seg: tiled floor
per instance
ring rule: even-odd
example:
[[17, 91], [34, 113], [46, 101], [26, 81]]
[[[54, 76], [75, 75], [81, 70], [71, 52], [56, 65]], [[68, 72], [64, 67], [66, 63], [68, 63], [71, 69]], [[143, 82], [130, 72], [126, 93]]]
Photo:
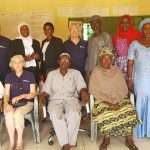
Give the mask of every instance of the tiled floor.
[[[45, 123], [43, 123], [40, 130], [41, 130], [41, 143], [39, 144], [35, 144], [33, 138], [32, 130], [30, 125], [27, 125], [29, 126], [25, 128], [24, 139], [25, 150], [60, 150], [60, 149], [56, 136], [54, 138], [54, 144], [53, 146], [49, 146], [48, 144], [49, 130], [51, 126], [49, 122]], [[75, 150], [98, 150], [99, 148], [99, 143], [103, 140], [100, 138], [99, 137], [96, 143], [92, 143], [90, 140], [90, 137], [86, 134], [88, 133], [80, 132], [78, 136], [77, 145], [78, 146], [72, 149]], [[124, 138], [120, 137], [116, 137], [118, 138], [111, 138], [111, 143], [109, 147], [108, 146], [108, 150], [128, 150], [128, 149], [124, 144]], [[8, 142], [8, 135], [4, 126], [3, 129], [3, 133], [2, 146], [0, 146], [0, 150], [7, 150]], [[139, 150], [150, 150], [150, 140], [148, 141], [144, 141], [136, 142], [136, 144], [139, 148]]]

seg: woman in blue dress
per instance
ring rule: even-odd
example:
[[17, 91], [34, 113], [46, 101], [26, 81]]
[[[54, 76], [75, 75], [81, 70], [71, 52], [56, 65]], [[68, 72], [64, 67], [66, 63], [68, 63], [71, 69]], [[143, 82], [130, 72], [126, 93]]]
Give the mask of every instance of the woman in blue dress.
[[143, 124], [137, 125], [136, 130], [136, 137], [139, 139], [146, 138], [150, 138], [150, 18], [147, 18], [140, 22], [139, 29], [142, 33], [142, 38], [137, 41], [132, 42], [129, 49], [128, 58], [128, 88], [131, 89], [132, 89], [132, 85], [134, 85], [134, 91], [136, 98], [136, 108], [139, 116]]

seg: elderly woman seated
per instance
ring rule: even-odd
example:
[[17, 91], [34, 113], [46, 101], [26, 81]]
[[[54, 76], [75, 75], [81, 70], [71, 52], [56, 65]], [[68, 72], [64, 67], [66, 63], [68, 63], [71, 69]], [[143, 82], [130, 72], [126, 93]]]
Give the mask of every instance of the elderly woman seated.
[[91, 75], [90, 79], [89, 88], [90, 94], [92, 94], [95, 98], [96, 99], [94, 104], [93, 113], [94, 120], [99, 128], [100, 134], [104, 137], [99, 149], [102, 150], [107, 150], [107, 147], [110, 143], [110, 136], [125, 136], [126, 138], [125, 145], [131, 150], [138, 150], [138, 149], [134, 144], [132, 137], [132, 133], [133, 129], [140, 121], [138, 117], [136, 112], [131, 104], [130, 99], [126, 97], [128, 93], [128, 91], [126, 83], [123, 75], [120, 69], [116, 66], [112, 66], [112, 61], [114, 56], [113, 51], [106, 47], [103, 47], [99, 54], [99, 57], [100, 65], [94, 68]]
[[8, 147], [8, 150], [12, 150], [14, 149], [15, 137], [14, 139], [15, 130], [16, 130], [18, 135], [17, 144], [15, 150], [23, 150], [23, 141], [24, 121], [24, 116], [33, 109], [33, 104], [34, 98], [36, 94], [36, 84], [33, 73], [23, 70], [24, 65], [25, 67], [25, 62], [24, 58], [20, 55], [16, 55], [11, 58], [10, 65], [13, 71], [6, 76], [5, 81], [5, 85], [4, 104], [4, 111], [6, 123], [6, 125], [8, 132], [10, 140], [10, 143]]

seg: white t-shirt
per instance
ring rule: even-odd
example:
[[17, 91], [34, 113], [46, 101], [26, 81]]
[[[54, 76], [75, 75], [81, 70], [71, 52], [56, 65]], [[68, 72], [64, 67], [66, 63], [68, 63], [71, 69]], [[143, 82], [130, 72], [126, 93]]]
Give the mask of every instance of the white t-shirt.
[[45, 60], [45, 53], [48, 46], [49, 42], [45, 42], [42, 49], [43, 57], [44, 62]]

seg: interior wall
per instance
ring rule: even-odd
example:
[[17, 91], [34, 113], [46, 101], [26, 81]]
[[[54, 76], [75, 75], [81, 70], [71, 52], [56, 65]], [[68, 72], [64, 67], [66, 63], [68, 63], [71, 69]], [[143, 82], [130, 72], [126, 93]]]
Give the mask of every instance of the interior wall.
[[113, 16], [113, 7], [116, 6], [137, 6], [138, 8], [138, 15], [148, 15], [150, 14], [150, 10], [149, 5], [150, 7], [150, 1], [148, 0], [40, 0], [0, 0], [0, 13], [7, 13], [22, 12], [24, 13], [29, 12], [44, 11], [48, 11], [50, 10], [52, 12], [54, 20], [53, 20], [55, 28], [55, 35], [61, 37], [64, 41], [67, 37], [68, 19], [68, 17], [60, 17], [58, 14], [58, 8], [63, 7], [108, 7], [109, 9], [109, 16]]

